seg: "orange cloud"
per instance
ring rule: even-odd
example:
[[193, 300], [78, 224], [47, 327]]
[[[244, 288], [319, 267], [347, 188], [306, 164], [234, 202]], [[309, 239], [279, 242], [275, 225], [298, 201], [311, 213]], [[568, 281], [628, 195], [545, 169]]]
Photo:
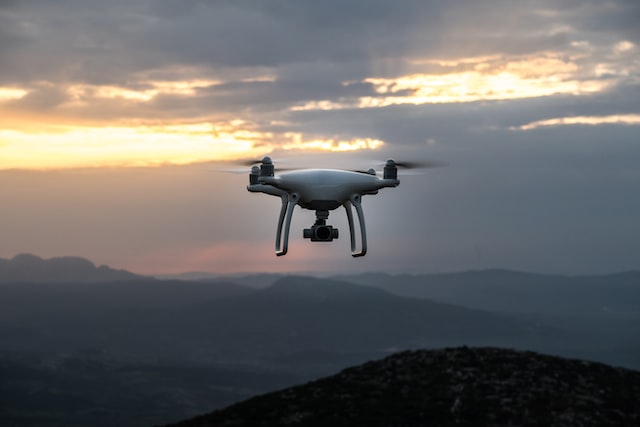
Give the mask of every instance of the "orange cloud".
[[[548, 96], [560, 94], [580, 95], [600, 92], [605, 90], [615, 83], [611, 80], [604, 80], [600, 78], [606, 68], [607, 73], [617, 75], [629, 75], [628, 66], [616, 59], [599, 65], [594, 69], [584, 69], [579, 64], [579, 59], [585, 55], [579, 52], [572, 56], [558, 53], [548, 53], [543, 55], [506, 58], [497, 56], [470, 58], [444, 61], [438, 60], [421, 61], [421, 64], [438, 66], [441, 71], [437, 73], [416, 73], [392, 77], [375, 77], [365, 78], [362, 82], [371, 84], [377, 95], [336, 101], [324, 100], [316, 100], [292, 107], [293, 111], [383, 107], [398, 104], [428, 104], [470, 102], [486, 100], [508, 100]], [[628, 42], [616, 44], [617, 52], [627, 53], [633, 50], [633, 46]]]
[[0, 169], [46, 169], [84, 167], [143, 166], [155, 166], [167, 164], [178, 165], [208, 161], [234, 159], [259, 156], [277, 149], [286, 150], [348, 151], [379, 149], [384, 141], [368, 138], [339, 139], [335, 138], [320, 138], [306, 139], [302, 133], [288, 133], [277, 135], [255, 129], [254, 124], [239, 119], [220, 123], [200, 122], [194, 123], [122, 125], [106, 126], [39, 125], [37, 129], [0, 129]]

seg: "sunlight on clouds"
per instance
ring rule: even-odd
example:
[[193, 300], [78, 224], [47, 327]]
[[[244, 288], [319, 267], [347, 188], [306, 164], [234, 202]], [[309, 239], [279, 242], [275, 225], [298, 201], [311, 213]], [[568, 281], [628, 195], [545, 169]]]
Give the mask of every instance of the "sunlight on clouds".
[[277, 147], [287, 150], [315, 150], [337, 152], [353, 151], [367, 149], [375, 150], [383, 146], [384, 142], [380, 140], [368, 138], [357, 138], [348, 140], [322, 139], [304, 140], [302, 134], [296, 133], [285, 133], [285, 138], [290, 140], [282, 143]]
[[509, 128], [512, 130], [530, 130], [542, 127], [568, 125], [591, 125], [612, 124], [635, 125], [640, 125], [640, 114], [629, 114], [625, 115], [593, 116], [579, 116], [558, 118], [536, 121], [522, 126]]
[[120, 98], [130, 100], [143, 101], [149, 101], [161, 94], [188, 95], [193, 95], [197, 89], [219, 84], [221, 82], [214, 80], [196, 79], [185, 81], [153, 81], [145, 82], [145, 89], [134, 89], [116, 86], [80, 84], [71, 86], [67, 90], [73, 100], [80, 101], [90, 98]]
[[176, 165], [219, 160], [230, 160], [260, 155], [277, 149], [286, 150], [307, 150], [336, 152], [362, 150], [374, 150], [383, 146], [383, 141], [369, 138], [356, 138], [350, 139], [328, 138], [307, 139], [300, 133], [274, 134], [253, 129], [255, 124], [241, 120], [233, 120], [228, 122], [214, 123], [203, 122], [182, 124], [93, 127], [80, 127], [47, 125], [39, 131], [8, 129], [0, 130], [0, 169], [43, 169], [85, 167], [152, 166], [168, 164]]
[[[376, 107], [397, 104], [415, 104], [438, 103], [469, 102], [484, 100], [501, 100], [527, 98], [563, 94], [572, 94], [577, 95], [602, 91], [609, 83], [596, 80], [579, 80], [574, 77], [578, 70], [575, 64], [552, 57], [543, 57], [510, 61], [504, 64], [495, 64], [488, 62], [479, 62], [471, 70], [450, 72], [445, 74], [415, 74], [392, 79], [386, 78], [367, 78], [364, 82], [371, 83], [378, 94], [389, 96], [361, 98], [360, 103], [361, 107]], [[455, 66], [460, 64], [449, 64]]]
[[303, 104], [294, 106], [289, 109], [292, 111], [302, 111], [325, 110], [331, 110], [351, 108], [356, 108], [360, 107], [359, 102], [350, 100], [342, 100], [338, 102], [326, 100], [321, 100], [319, 101], [310, 101]]
[[59, 127], [57, 132], [35, 133], [13, 130], [0, 130], [0, 169], [16, 168], [35, 169], [111, 166], [152, 166], [166, 164], [185, 164], [202, 161], [235, 158], [245, 155], [262, 135], [258, 133], [235, 128], [227, 124], [196, 123], [183, 125], [124, 127], [126, 126], [102, 127]]
[[624, 40], [618, 42], [611, 46], [607, 56], [603, 56], [604, 61], [597, 63], [594, 68], [594, 72], [596, 76], [609, 78], [614, 77], [626, 77], [635, 76], [636, 81], [640, 71], [640, 66], [635, 49], [635, 45], [631, 42]]
[[632, 50], [636, 47], [635, 46], [632, 42], [625, 40], [617, 43], [614, 47], [614, 51], [618, 53], [619, 53], [627, 52]]
[[29, 92], [23, 89], [4, 87], [0, 87], [0, 102], [19, 99], [25, 96]]
[[[591, 70], [580, 66], [578, 61], [589, 53], [578, 51], [571, 55], [552, 53], [540, 56], [513, 57], [509, 59], [499, 56], [491, 56], [445, 60], [412, 61], [414, 65], [431, 65], [439, 67], [444, 71], [437, 73], [417, 73], [395, 77], [369, 77], [362, 82], [371, 84], [377, 95], [339, 101], [316, 100], [293, 107], [293, 111], [383, 107], [398, 104], [429, 104], [470, 102], [486, 100], [508, 100], [548, 96], [561, 94], [582, 95], [600, 92], [615, 84], [615, 80], [603, 80], [599, 78], [604, 74], [622, 76], [629, 75], [630, 70], [626, 64], [617, 60], [603, 63]], [[629, 42], [623, 41], [616, 45], [616, 50], [626, 54], [635, 47]], [[588, 45], [583, 43], [575, 48], [588, 50]]]
[[148, 83], [153, 86], [161, 93], [171, 93], [187, 95], [191, 95], [195, 93], [195, 89], [213, 86], [223, 83], [218, 80], [196, 79], [195, 80], [183, 81], [152, 81]]
[[435, 60], [431, 59], [427, 60], [414, 60], [409, 62], [416, 64], [423, 64], [427, 65], [435, 63], [443, 67], [458, 67], [462, 65], [486, 64], [492, 62], [501, 60], [501, 55], [489, 55], [491, 56], [472, 57], [444, 60]]
[[[177, 70], [178, 76], [174, 81], [170, 73], [157, 71], [132, 79], [133, 83], [105, 85], [75, 84], [39, 94], [44, 100], [54, 95], [61, 99], [50, 117], [40, 111], [28, 114], [29, 102], [21, 102], [34, 88], [0, 87], [0, 105], [8, 107], [1, 118], [4, 127], [0, 129], [0, 168], [57, 168], [103, 166], [149, 166], [254, 157], [275, 150], [304, 150], [333, 152], [380, 149], [384, 141], [363, 136], [323, 135], [286, 132], [287, 122], [273, 118], [269, 131], [262, 130], [267, 121], [238, 120], [222, 121], [214, 116], [191, 117], [192, 123], [165, 122], [147, 117], [120, 117], [105, 127], [89, 122], [83, 114], [88, 106], [98, 112], [102, 103], [112, 108], [119, 103], [105, 100], [118, 99], [132, 111], [146, 103], [144, 112], [152, 111], [154, 106], [146, 104], [164, 94], [182, 97], [207, 96], [201, 89], [219, 85], [224, 81], [202, 78], [204, 70]], [[290, 111], [372, 108], [403, 104], [462, 103], [489, 100], [508, 100], [560, 95], [583, 95], [601, 92], [617, 84], [620, 79], [630, 80], [640, 72], [636, 45], [625, 39], [606, 45], [606, 53], [591, 61], [599, 48], [586, 41], [573, 41], [570, 52], [550, 52], [507, 57], [499, 55], [453, 59], [415, 59], [411, 61], [412, 70], [426, 70], [397, 76], [371, 76], [358, 81], [343, 82], [343, 86], [366, 83], [370, 88], [369, 96], [311, 100], [289, 107]], [[639, 124], [638, 115], [568, 117], [537, 121], [511, 129], [528, 130], [546, 126], [585, 124]], [[237, 82], [272, 82], [278, 80], [272, 69], [232, 77]], [[38, 81], [35, 87], [49, 84]]]
[[277, 77], [275, 75], [269, 74], [267, 75], [260, 75], [252, 77], [249, 77], [241, 79], [241, 81], [246, 83], [265, 82], [273, 82], [277, 81]]

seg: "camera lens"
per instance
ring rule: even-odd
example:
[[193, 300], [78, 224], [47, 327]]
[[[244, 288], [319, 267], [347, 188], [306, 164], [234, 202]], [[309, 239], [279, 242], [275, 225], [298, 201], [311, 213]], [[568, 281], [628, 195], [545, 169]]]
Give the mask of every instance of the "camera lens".
[[330, 240], [331, 236], [331, 228], [328, 226], [321, 226], [316, 228], [316, 235], [317, 239], [322, 240]]

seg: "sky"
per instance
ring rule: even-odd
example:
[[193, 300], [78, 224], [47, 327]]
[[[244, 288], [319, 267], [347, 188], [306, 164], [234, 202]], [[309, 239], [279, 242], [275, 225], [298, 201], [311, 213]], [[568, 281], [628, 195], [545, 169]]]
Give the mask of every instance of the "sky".
[[[510, 1], [350, 0], [202, 0], [0, 0], [0, 259], [28, 252], [47, 258], [72, 255], [142, 274], [279, 272], [354, 273], [377, 271], [412, 274], [490, 268], [569, 274], [601, 274], [640, 268], [640, 25], [640, 3], [635, 0], [520, 0]], [[247, 176], [230, 172], [242, 160], [269, 155], [277, 166], [367, 169], [387, 159], [446, 162], [446, 167], [402, 175], [400, 186], [363, 199], [370, 251], [364, 258], [352, 259], [344, 210], [331, 211], [329, 223], [340, 229], [341, 237], [330, 244], [304, 241], [301, 230], [314, 222], [314, 213], [296, 207], [288, 255], [274, 256], [275, 229], [280, 205], [279, 198], [246, 192]]]

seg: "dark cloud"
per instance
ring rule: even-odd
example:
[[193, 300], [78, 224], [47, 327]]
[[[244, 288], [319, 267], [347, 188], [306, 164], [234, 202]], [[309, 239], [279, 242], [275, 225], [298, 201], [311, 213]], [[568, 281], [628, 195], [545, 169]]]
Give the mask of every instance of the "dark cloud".
[[31, 112], [46, 112], [52, 110], [69, 100], [68, 94], [62, 89], [54, 85], [50, 85], [41, 85], [36, 87], [24, 97], [18, 100], [9, 103], [9, 108]]
[[539, 2], [529, 3], [494, 1], [481, 3], [404, 0], [392, 2], [380, 1], [324, 2], [289, 0], [263, 2], [259, 1], [111, 1], [105, 2], [68, 0], [54, 3], [37, 1], [16, 2], [0, 9], [2, 66], [2, 78], [57, 81], [79, 81], [97, 83], [129, 82], [133, 74], [176, 65], [209, 67], [212, 73], [224, 68], [274, 67], [283, 79], [305, 65], [332, 64], [334, 78], [345, 77], [340, 67], [352, 70], [350, 77], [364, 77], [383, 60], [411, 58], [448, 57], [502, 53], [524, 53], [565, 48], [575, 34], [568, 33], [568, 24], [576, 29], [622, 36], [638, 27], [630, 24], [637, 15], [638, 7], [631, 2]]
[[588, 34], [604, 37], [615, 40], [617, 38], [627, 38], [636, 42], [640, 41], [640, 29], [637, 23], [640, 22], [640, 4], [633, 0], [619, 0], [604, 2], [593, 0], [585, 2], [577, 2], [574, 9], [578, 12], [571, 17], [570, 22], [578, 28]]

